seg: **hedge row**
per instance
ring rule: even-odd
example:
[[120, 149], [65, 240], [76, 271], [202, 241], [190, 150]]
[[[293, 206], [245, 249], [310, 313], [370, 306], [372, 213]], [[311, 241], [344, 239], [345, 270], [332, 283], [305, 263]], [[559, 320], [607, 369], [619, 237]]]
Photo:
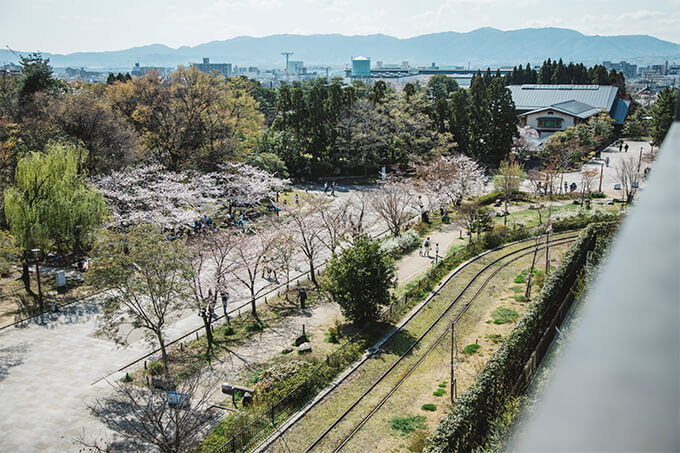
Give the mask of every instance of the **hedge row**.
[[472, 385], [458, 398], [454, 410], [441, 422], [436, 431], [428, 440], [427, 452], [433, 453], [457, 451], [471, 451], [484, 445], [489, 429], [490, 421], [497, 417], [508, 400], [519, 391], [518, 380], [522, 375], [524, 367], [565, 296], [569, 293], [573, 282], [586, 259], [587, 253], [595, 248], [597, 236], [608, 236], [614, 227], [613, 223], [589, 224], [566, 254], [561, 264], [547, 279], [542, 290], [536, 297], [530, 308], [495, 354], [491, 357]]

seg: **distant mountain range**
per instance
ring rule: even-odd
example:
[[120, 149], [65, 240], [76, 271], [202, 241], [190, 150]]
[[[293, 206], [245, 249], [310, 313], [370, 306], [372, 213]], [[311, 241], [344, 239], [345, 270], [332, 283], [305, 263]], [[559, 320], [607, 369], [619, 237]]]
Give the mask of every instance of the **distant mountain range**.
[[[138, 47], [117, 51], [74, 53], [65, 55], [44, 53], [54, 67], [86, 67], [92, 69], [131, 68], [137, 61], [143, 66], [173, 67], [201, 61], [202, 57], [209, 57], [212, 62], [229, 62], [240, 66], [283, 67], [283, 58], [279, 53], [286, 51], [294, 52], [291, 60], [303, 60], [306, 66], [322, 65], [343, 66], [349, 63], [352, 56], [369, 56], [373, 62], [398, 63], [406, 61], [413, 65], [429, 65], [434, 63], [440, 66], [452, 65], [477, 67], [511, 65], [540, 62], [549, 57], [590, 64], [608, 60], [614, 61], [625, 60], [642, 64], [671, 60], [680, 60], [680, 45], [645, 35], [587, 36], [573, 30], [556, 28], [526, 29], [503, 31], [491, 28], [482, 28], [467, 33], [447, 32], [423, 35], [402, 39], [380, 34], [361, 36], [346, 36], [337, 34], [317, 35], [275, 35], [264, 37], [238, 37], [222, 41], [215, 41], [191, 47], [185, 46], [175, 49], [159, 44]], [[7, 50], [0, 50], [0, 62], [16, 61], [15, 57]], [[31, 49], [24, 49], [21, 53], [29, 53]]]

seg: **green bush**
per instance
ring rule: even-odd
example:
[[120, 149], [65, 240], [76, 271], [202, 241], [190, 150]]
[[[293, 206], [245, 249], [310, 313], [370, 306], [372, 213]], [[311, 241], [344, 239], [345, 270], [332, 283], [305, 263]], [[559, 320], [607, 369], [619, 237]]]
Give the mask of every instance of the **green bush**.
[[511, 309], [504, 307], [497, 307], [492, 313], [493, 320], [494, 324], [504, 324], [514, 322], [517, 318], [519, 316], [517, 312]]
[[515, 301], [520, 302], [526, 302], [528, 301], [527, 297], [523, 294], [516, 294], [512, 296], [511, 296]]
[[438, 397], [444, 396], [443, 395], [447, 392], [442, 388], [440, 388], [433, 392], [433, 396]]
[[404, 417], [393, 417], [390, 421], [390, 427], [394, 430], [399, 432], [403, 436], [407, 435], [418, 429], [424, 429], [426, 425], [425, 426], [426, 418], [423, 416], [415, 416], [411, 415]]
[[480, 350], [480, 345], [475, 343], [476, 344], [470, 344], [464, 347], [463, 351], [461, 351], [465, 354], [469, 354], [470, 355], [475, 353], [479, 348]]
[[162, 362], [158, 361], [152, 361], [148, 363], [148, 370], [151, 375], [155, 376], [160, 375], [164, 373], [164, 367]]
[[424, 404], [421, 408], [422, 410], [427, 411], [433, 412], [436, 411], [437, 408], [435, 404], [427, 403], [429, 404]]
[[590, 197], [593, 198], [599, 199], [606, 198], [607, 196], [605, 193], [596, 191], [590, 194]]
[[502, 336], [501, 334], [488, 334], [486, 338], [493, 342], [494, 343], [500, 343], [503, 341]]

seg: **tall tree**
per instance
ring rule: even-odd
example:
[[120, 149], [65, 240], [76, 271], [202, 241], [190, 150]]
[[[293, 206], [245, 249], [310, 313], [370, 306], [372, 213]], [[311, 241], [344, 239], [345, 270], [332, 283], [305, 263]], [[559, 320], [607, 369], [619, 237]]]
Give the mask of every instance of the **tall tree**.
[[501, 78], [494, 78], [491, 83], [487, 91], [487, 101], [489, 116], [489, 120], [486, 147], [486, 151], [483, 160], [495, 166], [508, 156], [512, 146], [514, 138], [519, 136], [516, 125], [518, 120], [514, 104], [510, 90], [505, 87]]
[[186, 308], [186, 301], [191, 299], [192, 268], [188, 249], [182, 241], [167, 241], [159, 230], [145, 225], [133, 227], [128, 233], [106, 232], [98, 242], [94, 254], [97, 258], [97, 265], [91, 275], [91, 281], [96, 288], [110, 288], [105, 295], [104, 315], [100, 319], [101, 330], [108, 336], [124, 344], [129, 332], [125, 325], [145, 330], [147, 342], [159, 346], [166, 378], [170, 378], [166, 345], [167, 341], [165, 333], [172, 319], [179, 316], [181, 309]]
[[89, 244], [95, 230], [100, 226], [106, 215], [106, 208], [102, 196], [86, 183], [84, 174], [78, 171], [81, 166], [80, 158], [86, 157], [86, 152], [69, 145], [51, 145], [47, 154], [33, 152], [28, 154], [19, 160], [14, 177], [14, 186], [4, 191], [5, 213], [10, 229], [22, 251], [23, 279], [27, 292], [31, 294], [28, 270], [30, 249], [39, 248], [45, 253], [55, 246], [60, 251], [81, 250]]
[[664, 139], [673, 121], [673, 114], [679, 90], [666, 87], [659, 93], [656, 103], [650, 108], [651, 118], [651, 134], [654, 146], [660, 146]]
[[471, 155], [470, 144], [470, 110], [468, 94], [465, 90], [459, 89], [451, 96], [450, 110], [449, 131], [453, 136], [458, 146], [458, 151], [467, 155]]

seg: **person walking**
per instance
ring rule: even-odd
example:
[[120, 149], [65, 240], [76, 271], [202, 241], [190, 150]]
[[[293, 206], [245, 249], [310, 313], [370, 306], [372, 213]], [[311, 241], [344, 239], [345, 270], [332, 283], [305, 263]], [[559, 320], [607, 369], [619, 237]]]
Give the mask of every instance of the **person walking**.
[[299, 291], [297, 298], [300, 303], [300, 307], [303, 311], [306, 307], [306, 305], [307, 295], [306, 290], [303, 286]]
[[627, 142], [624, 147], [624, 150], [627, 154], [629, 147], [628, 143]]
[[228, 316], [227, 312], [229, 297], [230, 297], [228, 292], [226, 291], [221, 291], [220, 293], [223, 309], [224, 315], [227, 320], [229, 319]]
[[431, 256], [430, 255], [430, 247], [431, 249], [430, 237], [427, 237], [427, 238], [424, 243], [425, 252], [427, 257]]
[[623, 144], [623, 142], [621, 141], [619, 141], [619, 147], [618, 145], [619, 151], [620, 152], [622, 152]]
[[435, 262], [437, 262], [439, 258], [439, 245], [437, 242], [435, 245]]
[[606, 159], [606, 167], [609, 167], [610, 159], [608, 156]]
[[295, 202], [297, 206], [299, 203], [299, 196], [296, 192], [295, 197]]

